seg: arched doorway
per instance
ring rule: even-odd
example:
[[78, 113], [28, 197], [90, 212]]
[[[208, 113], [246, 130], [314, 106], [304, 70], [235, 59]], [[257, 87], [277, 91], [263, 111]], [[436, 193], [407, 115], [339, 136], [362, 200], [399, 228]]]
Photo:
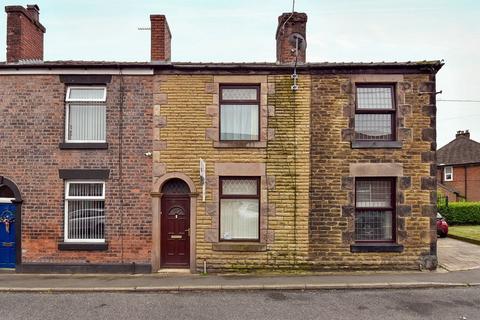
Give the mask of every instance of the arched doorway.
[[12, 181], [7, 178], [0, 176], [0, 268], [14, 268], [21, 264], [21, 254], [20, 233], [21, 229], [20, 225], [21, 221], [21, 205], [22, 201], [20, 193], [16, 185]]
[[161, 237], [160, 241], [161, 247], [161, 267], [170, 268], [181, 268], [190, 266], [190, 189], [186, 182], [178, 178], [173, 178], [166, 181], [163, 185], [161, 191], [162, 195], [161, 204]]

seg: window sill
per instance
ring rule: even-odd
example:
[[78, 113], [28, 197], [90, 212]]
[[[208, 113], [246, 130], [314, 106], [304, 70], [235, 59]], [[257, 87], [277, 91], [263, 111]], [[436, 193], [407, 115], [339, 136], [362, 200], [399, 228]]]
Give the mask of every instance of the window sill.
[[401, 149], [403, 145], [401, 141], [353, 141], [352, 144], [352, 148], [356, 149], [367, 148], [376, 148], [395, 149]]
[[266, 148], [267, 144], [266, 141], [215, 141], [214, 143], [214, 147], [217, 148]]
[[355, 243], [357, 244], [352, 244], [350, 247], [352, 253], [385, 252], [396, 252], [398, 253], [403, 252], [405, 246], [394, 243]]
[[59, 143], [59, 149], [108, 149], [108, 143], [76, 143], [62, 142], [64, 143]]
[[255, 243], [235, 242], [237, 243], [227, 243], [223, 242], [225, 243], [217, 243], [213, 244], [213, 251], [225, 251], [246, 252], [259, 252], [266, 251], [266, 246], [265, 244]]
[[86, 243], [66, 242], [62, 242], [58, 244], [58, 250], [65, 251], [104, 251], [108, 250], [108, 243]]

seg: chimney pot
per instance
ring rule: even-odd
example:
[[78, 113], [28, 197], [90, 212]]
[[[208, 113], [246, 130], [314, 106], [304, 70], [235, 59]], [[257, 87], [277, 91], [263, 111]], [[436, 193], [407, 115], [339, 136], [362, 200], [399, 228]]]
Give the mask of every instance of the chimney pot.
[[470, 133], [468, 129], [464, 131], [462, 130], [457, 131], [456, 136], [456, 138], [463, 137], [468, 138], [466, 139], [470, 139]]
[[[277, 47], [277, 63], [295, 63], [296, 58], [298, 63], [306, 63], [306, 30], [307, 16], [305, 13], [293, 12], [289, 13], [284, 13], [278, 17], [278, 23], [276, 35]], [[297, 41], [298, 39], [298, 54], [296, 51]]]
[[38, 22], [39, 20], [39, 6], [35, 4], [33, 5], [27, 5], [27, 11], [32, 19]]
[[150, 15], [151, 27], [151, 62], [167, 62], [171, 60], [171, 33], [165, 15]]

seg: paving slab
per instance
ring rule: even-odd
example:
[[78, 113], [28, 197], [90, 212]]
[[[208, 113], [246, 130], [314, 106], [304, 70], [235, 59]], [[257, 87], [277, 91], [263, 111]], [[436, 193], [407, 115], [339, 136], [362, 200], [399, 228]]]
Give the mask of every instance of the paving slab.
[[449, 271], [458, 271], [465, 270], [480, 269], [480, 246], [466, 242], [450, 238], [439, 238], [437, 242], [437, 249], [439, 264], [441, 267]]
[[160, 274], [128, 275], [108, 275], [104, 274], [76, 275], [0, 274], [0, 292], [116, 292], [142, 292], [185, 291], [202, 290], [206, 291], [225, 290], [315, 290], [340, 289], [371, 289], [414, 288], [432, 288], [470, 286], [478, 285], [480, 277], [480, 268], [466, 271], [444, 272], [367, 272], [313, 273], [305, 275], [285, 274], [266, 275], [262, 274], [234, 275], [216, 274], [204, 275], [169, 274], [168, 276]]

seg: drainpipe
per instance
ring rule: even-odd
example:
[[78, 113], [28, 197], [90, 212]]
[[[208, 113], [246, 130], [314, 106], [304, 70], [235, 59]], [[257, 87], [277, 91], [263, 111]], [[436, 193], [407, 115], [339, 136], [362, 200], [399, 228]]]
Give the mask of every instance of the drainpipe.
[[465, 201], [469, 201], [467, 199], [467, 165], [465, 165], [464, 168], [464, 185], [465, 197]]

